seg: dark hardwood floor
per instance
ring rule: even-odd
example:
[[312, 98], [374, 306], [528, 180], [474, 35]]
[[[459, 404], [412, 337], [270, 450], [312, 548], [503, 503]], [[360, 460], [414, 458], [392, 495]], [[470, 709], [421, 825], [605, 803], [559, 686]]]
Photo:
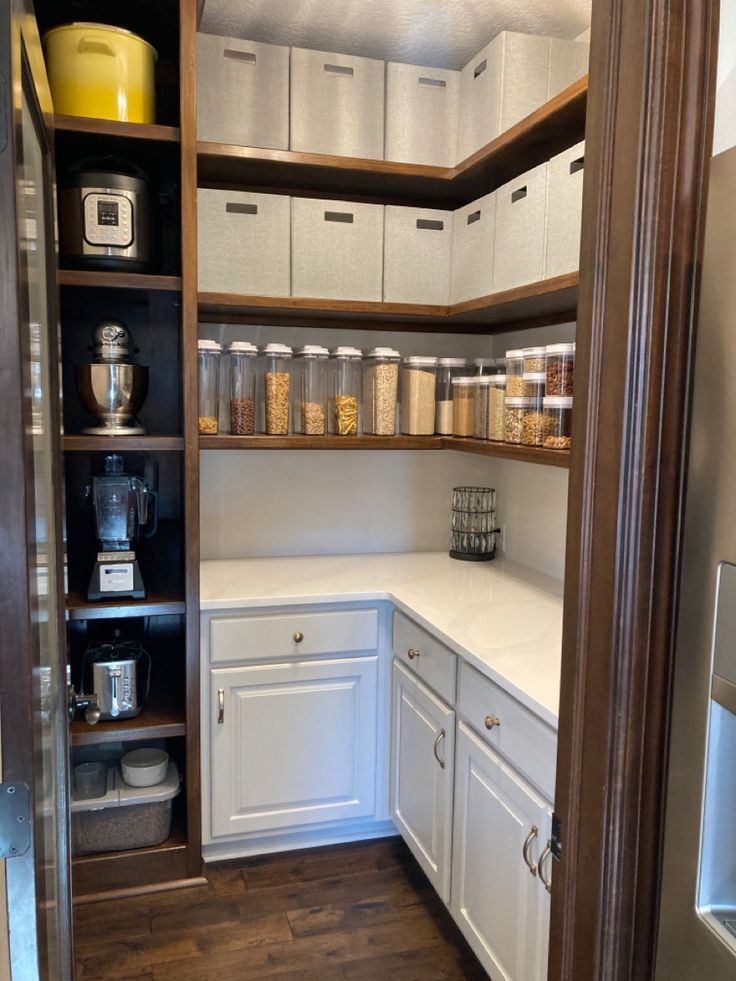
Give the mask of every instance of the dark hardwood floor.
[[254, 979], [300, 981], [488, 981], [486, 975], [403, 842], [398, 837], [244, 860], [207, 871], [208, 886], [78, 906], [75, 919], [78, 981], [250, 981]]

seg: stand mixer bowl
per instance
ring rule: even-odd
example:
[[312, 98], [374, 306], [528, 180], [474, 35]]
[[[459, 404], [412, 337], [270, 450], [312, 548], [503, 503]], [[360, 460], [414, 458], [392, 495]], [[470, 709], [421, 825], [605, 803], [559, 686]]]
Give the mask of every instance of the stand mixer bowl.
[[148, 367], [127, 363], [108, 362], [76, 365], [76, 383], [79, 396], [88, 411], [98, 419], [98, 426], [82, 429], [83, 434], [98, 435], [133, 435], [145, 433], [145, 429], [138, 423], [136, 416], [146, 397], [148, 389]]

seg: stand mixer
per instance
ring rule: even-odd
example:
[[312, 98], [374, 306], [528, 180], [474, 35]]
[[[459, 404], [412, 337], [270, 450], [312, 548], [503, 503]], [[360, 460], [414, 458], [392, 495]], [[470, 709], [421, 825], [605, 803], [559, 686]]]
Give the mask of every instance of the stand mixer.
[[76, 382], [79, 397], [89, 412], [98, 419], [99, 425], [81, 430], [84, 434], [108, 436], [145, 434], [145, 429], [137, 422], [136, 415], [144, 403], [148, 389], [148, 367], [133, 364], [129, 359], [131, 340], [130, 333], [125, 324], [118, 320], [110, 319], [100, 322], [95, 329], [94, 336], [95, 362], [75, 366]]

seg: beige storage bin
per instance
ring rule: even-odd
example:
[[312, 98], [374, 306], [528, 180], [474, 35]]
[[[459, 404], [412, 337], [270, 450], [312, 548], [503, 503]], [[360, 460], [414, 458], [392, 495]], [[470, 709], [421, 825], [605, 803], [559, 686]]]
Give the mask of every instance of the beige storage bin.
[[585, 144], [582, 142], [553, 158], [548, 163], [547, 216], [546, 221], [546, 278], [578, 271], [580, 248]]
[[493, 257], [496, 215], [496, 192], [493, 192], [454, 212], [453, 225], [453, 242], [451, 268], [450, 302], [455, 303], [491, 294], [494, 290], [493, 273]]
[[459, 113], [460, 72], [396, 63], [388, 63], [386, 69], [386, 135], [385, 156], [387, 160], [452, 168], [456, 162]]
[[589, 50], [589, 43], [585, 41], [574, 41], [557, 38], [550, 38], [550, 50], [547, 99], [550, 99], [588, 73]]
[[494, 292], [500, 292], [543, 279], [545, 275], [545, 234], [547, 183], [547, 163], [531, 170], [496, 190], [496, 212], [493, 278]]
[[449, 211], [419, 209], [387, 205], [385, 212], [384, 253], [384, 276], [383, 297], [384, 301], [444, 305], [449, 304], [453, 224], [453, 213]]

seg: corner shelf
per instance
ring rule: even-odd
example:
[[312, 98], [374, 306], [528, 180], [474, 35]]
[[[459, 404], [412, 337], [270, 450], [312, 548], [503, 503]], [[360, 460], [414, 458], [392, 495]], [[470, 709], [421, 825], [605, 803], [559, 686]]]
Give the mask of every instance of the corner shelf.
[[125, 720], [100, 722], [92, 726], [79, 717], [70, 724], [71, 743], [73, 747], [95, 745], [110, 742], [120, 742], [144, 739], [159, 739], [186, 735], [185, 713], [183, 707], [178, 709], [170, 705], [157, 704], [152, 697], [149, 701], [151, 707], [144, 709], [138, 717]]
[[101, 288], [174, 292], [180, 292], [182, 287], [182, 279], [178, 276], [164, 276], [121, 272], [66, 269], [57, 269], [57, 281], [60, 286], [79, 287], [97, 289]]
[[490, 442], [478, 439], [455, 437], [444, 437], [443, 442], [443, 448], [468, 453], [541, 465], [551, 466], [568, 469], [570, 465], [570, 450], [556, 450], [502, 443]]
[[177, 436], [136, 435], [130, 436], [102, 436], [69, 434], [62, 436], [62, 449], [66, 452], [83, 452], [140, 451], [179, 451], [183, 449], [184, 442], [183, 437]]

